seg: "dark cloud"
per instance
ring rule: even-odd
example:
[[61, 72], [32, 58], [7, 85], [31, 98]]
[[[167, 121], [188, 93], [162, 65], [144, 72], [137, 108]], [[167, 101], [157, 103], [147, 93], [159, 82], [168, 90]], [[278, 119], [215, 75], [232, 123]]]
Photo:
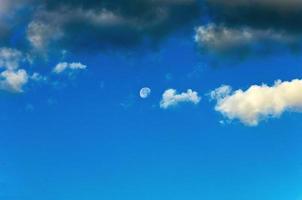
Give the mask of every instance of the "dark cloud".
[[31, 8], [30, 0], [0, 0], [0, 47], [7, 46], [17, 46], [18, 43], [19, 47], [22, 43], [22, 47], [26, 42], [23, 32], [26, 27], [29, 20], [30, 20], [30, 16]]
[[210, 23], [199, 26], [196, 30], [195, 40], [201, 48], [202, 51], [223, 55], [237, 55], [245, 57], [253, 53], [264, 55], [264, 54], [277, 51], [288, 46], [290, 51], [296, 51], [301, 48], [302, 24], [302, 0], [206, 0], [207, 14]]
[[218, 23], [222, 23], [228, 26], [236, 27], [237, 26], [246, 26], [251, 27], [257, 29], [272, 29], [276, 30], [285, 31], [294, 34], [300, 34], [302, 31], [302, 1], [300, 0], [234, 0], [207, 0], [213, 20]]
[[28, 39], [35, 48], [43, 49], [50, 45], [57, 46], [64, 48], [70, 48], [74, 50], [89, 49], [100, 49], [108, 47], [128, 48], [145, 42], [156, 43], [170, 33], [191, 22], [199, 16], [199, 9], [197, 0], [105, 0], [101, 1], [91, 0], [64, 0], [62, 1], [48, 0], [36, 4], [34, 14], [32, 19], [28, 26], [27, 35]]
[[0, 0], [0, 46], [29, 47], [43, 51], [53, 48], [60, 48], [76, 50], [99, 50], [104, 49], [127, 48], [142, 44], [150, 44], [155, 45], [169, 34], [191, 23], [193, 20], [198, 18], [200, 11], [197, 0], [46, 0], [42, 1], [38, 0]]
[[229, 27], [224, 25], [208, 24], [209, 25], [199, 26], [196, 30], [195, 41], [201, 48], [201, 50], [205, 50], [208, 52], [221, 55], [230, 55], [235, 54], [242, 57], [247, 55], [254, 51], [261, 53], [263, 55], [270, 52], [274, 50], [281, 49], [277, 47], [279, 46], [281, 47], [296, 46], [294, 45], [302, 39], [294, 35], [288, 34], [282, 31], [276, 31], [269, 29], [256, 29], [244, 26], [245, 27]]
[[7, 0], [0, 0], [0, 37], [0, 45], [2, 45], [7, 41], [10, 34], [10, 29], [12, 28], [9, 22], [9, 16], [8, 18], [9, 13], [11, 15], [13, 14], [14, 16], [14, 11], [15, 9], [12, 2]]

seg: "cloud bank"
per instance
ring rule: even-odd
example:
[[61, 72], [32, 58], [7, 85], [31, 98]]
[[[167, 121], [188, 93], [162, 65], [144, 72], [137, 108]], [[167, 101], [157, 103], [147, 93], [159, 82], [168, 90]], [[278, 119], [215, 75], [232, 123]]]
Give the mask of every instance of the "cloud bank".
[[184, 93], [177, 94], [177, 91], [174, 89], [168, 89], [163, 93], [161, 102], [160, 103], [160, 107], [164, 109], [167, 109], [171, 107], [177, 106], [178, 104], [185, 103], [190, 103], [197, 104], [200, 102], [201, 98], [201, 97], [198, 96], [198, 93], [190, 89], [187, 90], [187, 92], [182, 92]]
[[[151, 45], [155, 44], [160, 41], [172, 32], [176, 31], [189, 24], [199, 16], [200, 12], [197, 0], [126, 0], [104, 0], [100, 1], [96, 0], [47, 0], [43, 1], [37, 0], [1, 0], [0, 17], [0, 43], [7, 44], [11, 43], [12, 38], [15, 34], [19, 34], [18, 39], [14, 38], [14, 44], [23, 47], [27, 45], [39, 51], [44, 51], [48, 48], [59, 48], [69, 49], [75, 51], [81, 51], [83, 46], [85, 46], [85, 51], [121, 48], [123, 49], [147, 43]], [[24, 36], [22, 31], [15, 27], [26, 27]]]
[[276, 81], [273, 86], [264, 85], [254, 85], [250, 86], [247, 90], [240, 90], [232, 91], [231, 86], [222, 86], [211, 92], [211, 98], [217, 101], [217, 105], [215, 106], [215, 110], [219, 112], [228, 119], [231, 120], [237, 119], [244, 124], [248, 126], [257, 126], [259, 122], [268, 118], [273, 118], [280, 117], [283, 113], [287, 111], [294, 112], [302, 112], [302, 80], [296, 79], [291, 81]]
[[252, 29], [247, 27], [239, 28], [233, 28], [224, 26], [224, 25], [209, 24], [207, 25], [201, 26], [196, 29], [195, 38], [195, 42], [201, 47], [212, 52], [217, 53], [226, 53], [224, 54], [233, 53], [239, 53], [243, 50], [247, 50], [254, 47], [255, 49], [261, 47], [265, 49], [269, 43], [276, 43], [286, 45], [295, 43], [298, 39], [297, 37], [288, 35], [283, 32], [278, 32], [271, 30]]
[[217, 53], [241, 53], [241, 50], [255, 52], [255, 53], [260, 52], [266, 48], [273, 50], [276, 45], [285, 45], [293, 49], [301, 46], [302, 26], [302, 2], [299, 0], [243, 0], [206, 0], [208, 15], [211, 18], [210, 23], [196, 28], [195, 42], [205, 50]]
[[302, 29], [302, 24], [301, 20], [302, 14], [302, 2], [299, 0], [252, 0], [254, 1], [246, 0], [207, 0], [207, 3], [211, 11], [214, 21], [220, 24], [224, 24], [228, 26], [235, 27], [247, 26], [256, 29], [265, 29], [280, 30], [285, 31], [288, 33], [301, 33]]

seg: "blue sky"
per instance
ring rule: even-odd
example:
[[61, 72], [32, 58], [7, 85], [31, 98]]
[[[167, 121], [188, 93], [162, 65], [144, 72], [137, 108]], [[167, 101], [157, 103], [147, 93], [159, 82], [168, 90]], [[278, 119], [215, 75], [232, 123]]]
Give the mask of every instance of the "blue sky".
[[[140, 4], [130, 0], [127, 5], [121, 1], [75, 1], [46, 1], [40, 5], [34, 0], [22, 1], [16, 0], [12, 1], [0, 0], [0, 91], [0, 197], [4, 200], [129, 200], [159, 200], [164, 199], [185, 200], [300, 200], [302, 196], [301, 122], [302, 96], [300, 37], [301, 31], [289, 23], [301, 23], [294, 21], [283, 24], [284, 20], [294, 19], [302, 9], [302, 5], [295, 0], [274, 2], [266, 0], [266, 4], [240, 4], [238, 0], [231, 0], [229, 4], [219, 0], [198, 1], [172, 0], [161, 3], [144, 0]], [[229, 9], [236, 7], [249, 10], [248, 14], [257, 16], [254, 20], [238, 11], [230, 16]], [[151, 93], [142, 99], [139, 93], [142, 87], [150, 87]], [[272, 18], [269, 12], [261, 12], [275, 10], [279, 13], [272, 23], [265, 23]], [[220, 13], [212, 3], [226, 11]], [[165, 15], [155, 12], [159, 8]], [[206, 12], [204, 6], [209, 9], [214, 12]]]

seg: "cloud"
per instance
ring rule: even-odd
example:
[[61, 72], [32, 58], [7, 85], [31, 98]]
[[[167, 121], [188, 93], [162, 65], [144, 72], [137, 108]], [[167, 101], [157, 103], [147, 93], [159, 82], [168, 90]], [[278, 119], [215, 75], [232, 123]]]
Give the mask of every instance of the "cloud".
[[77, 62], [79, 63], [72, 62], [74, 63], [61, 62], [63, 63], [58, 63], [53, 70], [54, 73], [59, 74], [65, 71], [66, 70], [83, 70], [87, 68], [87, 66], [82, 64], [82, 63]]
[[19, 50], [5, 47], [1, 47], [0, 50], [0, 90], [8, 91], [9, 92], [18, 93], [23, 92], [23, 87], [27, 84], [29, 80], [33, 80], [38, 81], [38, 79], [42, 78], [42, 76], [36, 72], [31, 76], [30, 77], [25, 69], [20, 69], [20, 64], [26, 62], [30, 62], [28, 58], [20, 51]]
[[296, 33], [301, 33], [302, 29], [302, 23], [300, 19], [302, 18], [302, 2], [299, 0], [255, 0], [251, 1], [247, 0], [231, 0], [227, 1], [223, 0], [207, 0], [207, 2], [211, 11], [213, 19], [218, 23], [222, 23], [228, 26], [234, 27], [243, 26], [247, 26], [258, 29], [267, 29], [282, 30], [287, 32]]
[[196, 30], [195, 40], [202, 49], [214, 53], [238, 55], [250, 53], [262, 54], [264, 52], [271, 53], [276, 51], [277, 47], [285, 47], [291, 50], [295, 50], [301, 48], [302, 24], [301, 20], [302, 16], [302, 2], [299, 0], [241, 0], [206, 0], [207, 14], [210, 19], [210, 24], [199, 26]]
[[177, 94], [177, 91], [174, 89], [168, 89], [163, 93], [161, 102], [160, 103], [160, 107], [164, 109], [166, 109], [170, 107], [176, 106], [181, 103], [190, 103], [197, 104], [200, 102], [201, 98], [201, 97], [198, 96], [198, 93], [190, 89], [187, 90], [187, 92], [184, 92], [180, 94]]
[[30, 43], [35, 49], [39, 50], [44, 51], [45, 49], [49, 44], [51, 42], [62, 37], [63, 35], [63, 33], [56, 27], [50, 26], [49, 24], [45, 24], [38, 21], [31, 21], [33, 22], [29, 23], [27, 30], [27, 38]]
[[146, 39], [153, 42], [158, 42], [168, 34], [188, 24], [199, 15], [199, 8], [197, 0], [142, 0], [138, 1], [134, 0], [125, 1], [121, 0], [105, 0], [101, 1], [93, 0], [60, 0], [47, 0], [42, 2], [37, 0], [33, 0], [29, 5], [33, 7], [34, 12], [27, 29], [27, 38], [33, 47], [40, 49], [44, 49], [48, 46], [58, 46], [62, 48], [69, 48], [75, 50], [79, 50], [84, 44], [86, 50], [110, 47], [126, 48], [135, 46], [146, 42]]
[[151, 89], [148, 87], [144, 87], [140, 89], [139, 94], [142, 99], [144, 99], [148, 98], [151, 94]]
[[12, 7], [13, 5], [12, 1], [8, 0], [1, 0], [0, 13], [0, 40], [1, 38], [5, 38], [7, 37], [9, 33], [9, 29], [11, 28], [8, 22], [8, 21], [5, 16], [9, 14], [10, 12], [10, 14], [14, 13], [10, 11], [12, 11]]
[[247, 90], [240, 90], [232, 91], [231, 86], [222, 86], [211, 92], [211, 98], [217, 101], [215, 108], [215, 110], [219, 112], [228, 119], [231, 120], [237, 119], [247, 126], [257, 126], [259, 122], [268, 118], [273, 118], [280, 117], [283, 113], [287, 111], [296, 112], [302, 112], [302, 80], [296, 79], [295, 80], [282, 82], [277, 80], [273, 86], [264, 85], [254, 85], [250, 86]]
[[8, 48], [4, 47], [0, 48], [0, 68], [3, 68], [11, 70], [17, 69], [19, 66], [20, 61], [22, 60], [23, 56], [21, 52], [15, 49]]
[[14, 92], [18, 93], [23, 91], [23, 87], [28, 81], [28, 76], [27, 72], [23, 69], [19, 69], [20, 62], [24, 59], [23, 53], [18, 50], [10, 48], [5, 47], [1, 47], [3, 48], [0, 48], [0, 71], [1, 69], [0, 78], [0, 90], [6, 90], [4, 91]]
[[262, 48], [267, 48], [267, 45], [270, 41], [271, 43], [288, 44], [293, 43], [300, 39], [296, 37], [280, 32], [276, 32], [272, 30], [260, 30], [252, 29], [247, 27], [241, 28], [234, 28], [228, 27], [221, 25], [217, 25], [212, 23], [207, 25], [196, 28], [195, 38], [195, 42], [201, 47], [207, 50], [212, 51], [216, 53], [233, 53], [229, 50], [236, 50], [236, 54], [237, 53], [241, 52], [237, 50], [247, 50], [256, 47], [262, 46]]
[[46, 81], [48, 78], [47, 77], [40, 74], [41, 73], [34, 72], [30, 77], [31, 80], [39, 82], [40, 81]]
[[29, 9], [29, 4], [30, 4], [32, 0], [0, 0], [0, 44], [5, 46], [12, 45], [20, 47], [27, 43], [23, 36], [21, 37], [20, 38], [22, 32], [21, 27], [24, 27], [24, 23], [25, 25], [29, 19], [31, 15], [31, 14], [27, 12], [31, 9]]
[[0, 75], [0, 89], [3, 90], [11, 92], [18, 93], [23, 92], [23, 87], [28, 81], [28, 75], [26, 71], [22, 69], [18, 69], [20, 70], [14, 71], [9, 70], [3, 71]]
[[126, 0], [103, 0], [101, 1], [95, 0], [1, 0], [0, 15], [0, 44], [8, 46], [12, 45], [17, 48], [22, 48], [23, 50], [36, 49], [35, 53], [42, 51], [47, 53], [53, 50], [59, 50], [64, 49], [72, 51], [84, 51], [81, 47], [85, 46], [85, 51], [90, 51], [126, 49], [142, 46], [154, 47], [168, 35], [190, 24], [200, 16], [200, 9], [198, 0]]

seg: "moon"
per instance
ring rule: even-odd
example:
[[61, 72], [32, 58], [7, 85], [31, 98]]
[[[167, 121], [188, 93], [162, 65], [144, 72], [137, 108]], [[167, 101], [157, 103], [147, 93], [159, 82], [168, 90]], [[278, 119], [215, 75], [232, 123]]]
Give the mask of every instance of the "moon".
[[145, 99], [149, 97], [151, 93], [151, 89], [147, 87], [145, 87], [141, 89], [139, 93], [141, 98]]

